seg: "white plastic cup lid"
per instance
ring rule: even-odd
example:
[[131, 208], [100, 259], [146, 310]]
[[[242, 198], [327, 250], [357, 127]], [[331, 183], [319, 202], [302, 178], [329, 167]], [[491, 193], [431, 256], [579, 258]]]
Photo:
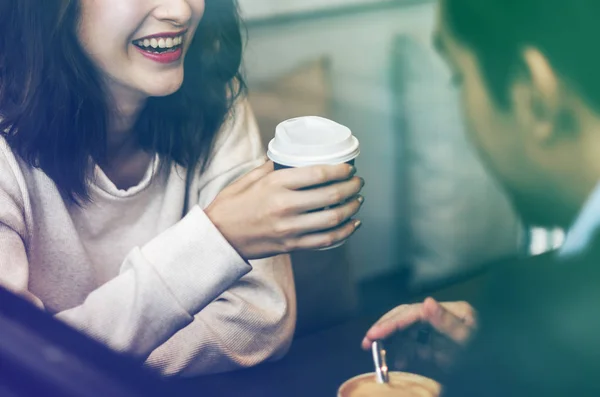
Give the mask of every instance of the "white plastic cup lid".
[[274, 162], [284, 166], [297, 167], [320, 164], [338, 164], [350, 161], [358, 157], [360, 150], [359, 141], [352, 134], [350, 129], [340, 124], [328, 119], [316, 116], [308, 116], [290, 119], [279, 124], [276, 128], [275, 136], [268, 145], [268, 157]]

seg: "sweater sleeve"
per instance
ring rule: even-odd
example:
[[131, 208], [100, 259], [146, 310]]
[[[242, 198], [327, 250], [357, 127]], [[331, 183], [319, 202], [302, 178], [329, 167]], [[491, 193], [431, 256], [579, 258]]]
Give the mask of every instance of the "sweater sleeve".
[[250, 271], [251, 267], [236, 253], [199, 208], [195, 208], [184, 219], [152, 240], [143, 247], [133, 249], [124, 261], [120, 275], [91, 293], [82, 305], [57, 314], [58, 318], [108, 345], [115, 350], [135, 355], [144, 359], [154, 350], [178, 331], [193, 321], [193, 316], [225, 291], [242, 276]]
[[[236, 282], [224, 293], [194, 316], [193, 322], [176, 334], [151, 354], [147, 363], [166, 375], [181, 375], [186, 376], [222, 372], [255, 365], [267, 360], [280, 358], [286, 353], [291, 343], [295, 327], [296, 315], [296, 305], [293, 275], [289, 255], [282, 255], [271, 258], [252, 261], [252, 271]], [[242, 101], [236, 108], [223, 133], [216, 143], [210, 163], [201, 175], [196, 186], [198, 193], [198, 203], [196, 211], [207, 206], [221, 190], [233, 181], [265, 161], [264, 152], [254, 117], [246, 102]]]
[[[148, 243], [145, 247], [133, 249], [124, 261], [121, 274], [91, 293], [81, 305], [56, 314], [56, 317], [114, 349], [145, 360], [151, 352], [170, 338], [179, 330], [192, 322], [194, 315], [225, 291], [251, 269], [250, 265], [242, 259], [220, 234], [200, 209], [196, 208], [181, 221]], [[27, 221], [25, 186], [16, 161], [4, 140], [0, 140], [0, 228], [0, 284], [44, 309], [42, 301], [28, 290], [29, 280], [29, 267], [27, 254], [28, 226], [33, 224]], [[164, 252], [172, 253], [168, 257]]]

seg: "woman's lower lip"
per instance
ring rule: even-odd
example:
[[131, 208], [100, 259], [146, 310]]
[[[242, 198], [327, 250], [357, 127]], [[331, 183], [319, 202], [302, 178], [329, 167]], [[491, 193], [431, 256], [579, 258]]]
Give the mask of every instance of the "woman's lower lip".
[[174, 51], [170, 51], [161, 53], [155, 53], [146, 51], [136, 46], [136, 49], [145, 57], [153, 61], [164, 64], [172, 63], [177, 61], [181, 58], [183, 53], [182, 48], [178, 48]]

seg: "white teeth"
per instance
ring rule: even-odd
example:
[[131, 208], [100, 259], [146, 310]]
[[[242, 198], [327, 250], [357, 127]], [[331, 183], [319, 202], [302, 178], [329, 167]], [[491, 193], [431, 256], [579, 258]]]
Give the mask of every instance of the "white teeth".
[[163, 49], [166, 48], [172, 48], [181, 45], [183, 42], [183, 36], [179, 36], [174, 38], [156, 38], [140, 40], [135, 41], [135, 44], [141, 47], [150, 48], [150, 47], [154, 49], [159, 48]]

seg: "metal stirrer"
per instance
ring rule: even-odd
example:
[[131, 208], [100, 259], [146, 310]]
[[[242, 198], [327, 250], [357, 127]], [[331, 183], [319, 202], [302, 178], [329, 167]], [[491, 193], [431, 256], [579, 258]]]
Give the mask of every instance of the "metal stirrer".
[[372, 353], [376, 372], [377, 382], [381, 384], [388, 383], [389, 381], [388, 371], [388, 367], [386, 361], [386, 352], [381, 341], [374, 341], [372, 344]]

